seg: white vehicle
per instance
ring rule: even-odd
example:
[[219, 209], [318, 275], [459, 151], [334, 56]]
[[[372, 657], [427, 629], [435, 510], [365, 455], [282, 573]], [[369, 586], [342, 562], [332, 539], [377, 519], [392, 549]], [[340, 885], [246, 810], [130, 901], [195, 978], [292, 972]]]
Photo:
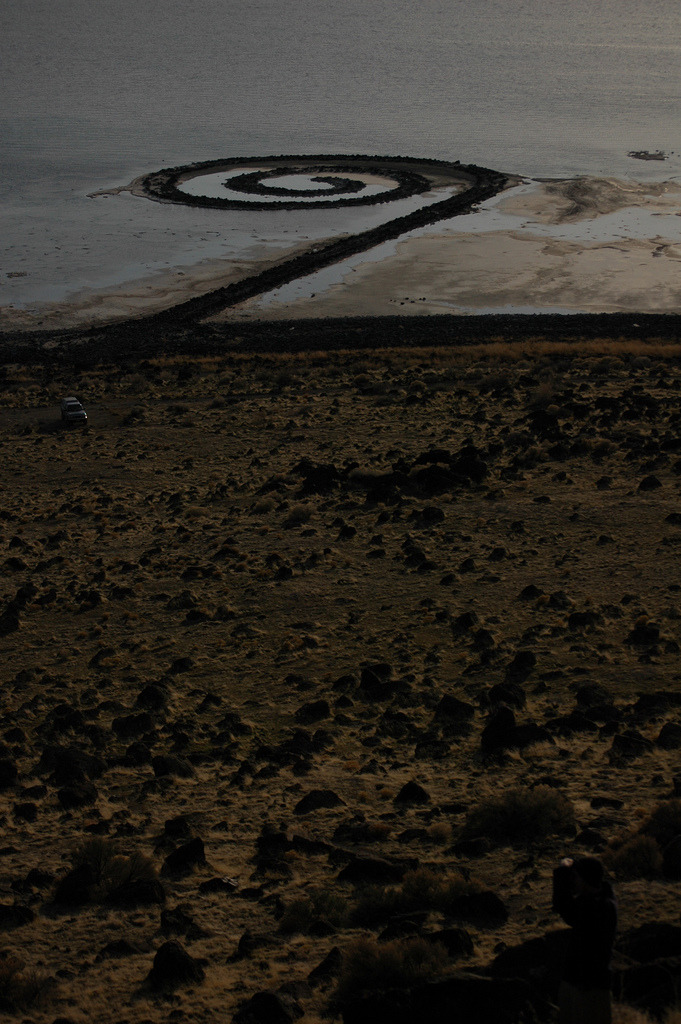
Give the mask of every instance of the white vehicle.
[[63, 422], [70, 424], [86, 425], [88, 418], [86, 413], [82, 405], [78, 399], [74, 397], [67, 397], [61, 400], [61, 417]]

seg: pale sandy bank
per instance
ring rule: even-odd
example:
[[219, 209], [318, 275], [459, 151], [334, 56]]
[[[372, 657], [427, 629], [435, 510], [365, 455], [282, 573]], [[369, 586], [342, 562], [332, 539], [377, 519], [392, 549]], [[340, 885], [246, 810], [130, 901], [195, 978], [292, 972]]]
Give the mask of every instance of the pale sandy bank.
[[[533, 182], [513, 189], [484, 204], [477, 213], [442, 222], [267, 294], [226, 310], [216, 319], [229, 320], [404, 314], [477, 313], [488, 311], [681, 312], [678, 281], [681, 252], [681, 186], [674, 182], [641, 183], [581, 178], [563, 181]], [[66, 301], [22, 309], [11, 306], [0, 307], [0, 330], [60, 328], [91, 325], [150, 314], [254, 274], [310, 246], [302, 236], [291, 247], [255, 261], [235, 258], [204, 261], [99, 291], [80, 291]]]

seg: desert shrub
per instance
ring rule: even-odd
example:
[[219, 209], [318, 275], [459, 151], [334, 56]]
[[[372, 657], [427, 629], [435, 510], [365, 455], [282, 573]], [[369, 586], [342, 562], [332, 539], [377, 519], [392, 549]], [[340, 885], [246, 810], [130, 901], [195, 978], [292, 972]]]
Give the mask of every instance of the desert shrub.
[[345, 951], [342, 972], [338, 982], [337, 997], [338, 1001], [376, 991], [410, 987], [417, 983], [429, 980], [441, 975], [448, 965], [448, 959], [444, 946], [416, 937], [381, 943], [365, 936], [354, 941]]
[[422, 868], [406, 873], [400, 886], [387, 887], [381, 886], [367, 886], [361, 894], [352, 914], [354, 924], [370, 925], [398, 914], [427, 910], [439, 910], [446, 913], [458, 898], [481, 890], [481, 886], [474, 880], [468, 879], [460, 872], [438, 872], [429, 868]]
[[115, 843], [105, 838], [93, 838], [83, 843], [76, 849], [73, 859], [73, 868], [89, 866], [92, 871], [98, 895], [102, 899], [121, 886], [145, 880], [157, 879], [157, 872], [153, 861], [145, 854], [135, 851], [130, 855], [122, 854]]
[[522, 788], [511, 789], [475, 807], [470, 813], [464, 826], [464, 838], [483, 836], [497, 844], [523, 845], [535, 842], [556, 834], [572, 834], [575, 830], [574, 808], [571, 801], [559, 791], [547, 786], [538, 786], [534, 789]]
[[651, 837], [656, 840], [659, 846], [663, 848], [675, 838], [681, 834], [681, 799], [672, 799], [661, 803], [656, 806], [650, 816], [641, 826], [640, 831], [643, 835]]
[[12, 1013], [26, 1010], [43, 1004], [54, 990], [56, 984], [53, 978], [38, 973], [34, 971], [24, 971], [24, 963], [9, 952], [3, 949], [0, 953], [0, 1010]]
[[554, 398], [555, 394], [553, 382], [550, 380], [543, 380], [528, 397], [528, 405], [534, 409], [545, 409], [554, 402]]
[[346, 899], [337, 893], [325, 889], [313, 890], [305, 896], [295, 900], [286, 906], [279, 925], [281, 931], [288, 934], [295, 932], [306, 933], [313, 929], [314, 925], [321, 920], [326, 922], [335, 927], [342, 927], [347, 918], [348, 909]]
[[658, 844], [652, 837], [640, 835], [629, 838], [619, 846], [608, 850], [603, 854], [603, 859], [609, 869], [621, 879], [652, 878], [657, 877], [661, 874], [662, 864], [662, 856]]
[[127, 426], [146, 421], [146, 413], [143, 407], [133, 407], [122, 420], [123, 425]]
[[289, 529], [303, 524], [309, 521], [311, 515], [311, 511], [307, 506], [300, 504], [295, 504], [289, 511], [283, 522], [284, 528]]

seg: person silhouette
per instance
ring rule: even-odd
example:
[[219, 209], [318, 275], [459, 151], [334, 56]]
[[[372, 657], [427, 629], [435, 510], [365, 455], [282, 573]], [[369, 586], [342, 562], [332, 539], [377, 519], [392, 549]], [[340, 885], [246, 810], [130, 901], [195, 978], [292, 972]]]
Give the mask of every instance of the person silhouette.
[[602, 863], [596, 857], [583, 857], [575, 861], [566, 857], [553, 872], [553, 908], [571, 928], [558, 996], [559, 1010], [559, 1024], [611, 1024], [611, 956], [617, 924], [617, 904], [611, 884], [606, 880]]

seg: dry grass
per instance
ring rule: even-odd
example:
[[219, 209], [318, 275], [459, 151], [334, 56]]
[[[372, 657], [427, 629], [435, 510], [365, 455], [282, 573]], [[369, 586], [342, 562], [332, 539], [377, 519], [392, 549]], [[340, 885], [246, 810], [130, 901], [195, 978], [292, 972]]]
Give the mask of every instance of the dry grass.
[[398, 886], [368, 886], [361, 894], [352, 912], [353, 923], [365, 926], [386, 920], [396, 915], [414, 912], [435, 910], [447, 913], [460, 897], [481, 891], [480, 883], [458, 871], [438, 870], [431, 868], [422, 868], [406, 873], [403, 882]]
[[[177, 939], [206, 964], [206, 983], [192, 991], [177, 988], [172, 1011], [196, 1022], [230, 1017], [245, 996], [304, 980], [332, 949], [352, 943], [359, 920], [380, 926], [403, 912], [437, 930], [468, 919], [447, 910], [491, 891], [506, 903], [509, 919], [475, 927], [472, 969], [484, 971], [502, 942], [507, 948], [559, 925], [550, 911], [551, 868], [565, 852], [580, 856], [602, 842], [622, 857], [617, 876], [623, 932], [650, 921], [677, 920], [678, 886], [661, 876], [647, 883], [656, 841], [679, 826], [671, 793], [679, 756], [654, 744], [663, 722], [679, 717], [673, 705], [650, 718], [632, 709], [639, 695], [678, 689], [678, 511], [681, 492], [677, 446], [681, 365], [677, 348], [656, 359], [651, 348], [549, 346], [539, 341], [522, 346], [258, 357], [226, 354], [211, 360], [160, 360], [151, 368], [92, 368], [81, 378], [56, 361], [49, 374], [7, 367], [0, 418], [4, 495], [0, 519], [0, 616], [29, 583], [16, 629], [0, 636], [0, 743], [20, 775], [1, 795], [3, 903], [27, 903], [37, 914], [5, 935], [12, 954], [61, 982], [54, 1006], [20, 1011], [35, 1024], [66, 1018], [165, 1024], [169, 1004], [134, 998], [161, 942], [158, 905], [111, 905], [106, 892], [153, 869], [190, 836], [204, 840], [207, 863], [163, 879], [167, 910], [183, 909]], [[480, 744], [492, 693], [521, 649], [537, 655], [515, 721], [546, 724], [554, 740], [488, 757]], [[410, 484], [386, 495], [369, 495], [344, 477], [331, 492], [300, 497], [300, 460], [383, 475], [406, 465]], [[73, 749], [100, 759], [91, 803], [64, 810], [60, 782], [39, 763], [48, 744]], [[413, 477], [469, 440], [483, 452], [488, 474], [480, 484], [419, 491]], [[338, 878], [351, 853], [421, 869], [397, 884], [362, 889]], [[77, 849], [99, 880], [99, 893], [73, 911], [50, 902]], [[42, 430], [61, 391], [84, 393], [92, 419], [89, 434]], [[617, 716], [585, 726], [583, 690], [598, 684]], [[613, 733], [635, 726], [645, 741], [626, 761], [611, 760]], [[638, 620], [659, 623], [662, 637], [654, 648], [625, 642]], [[331, 982], [324, 991], [300, 989], [306, 1020], [322, 1020]], [[332, 790], [339, 802], [302, 815], [293, 810], [311, 790]], [[157, 774], [151, 760], [159, 754], [186, 759], [188, 774]], [[119, 736], [114, 719], [150, 713], [140, 735]], [[465, 729], [439, 712], [444, 696], [467, 704]], [[397, 805], [394, 797], [412, 780], [427, 792], [422, 803]], [[547, 407], [550, 437], [530, 401], [548, 380]], [[386, 665], [378, 693], [360, 685], [364, 667]], [[306, 523], [286, 531], [281, 521], [299, 502], [311, 513]], [[264, 858], [258, 846], [269, 821], [282, 847]], [[648, 819], [652, 823], [629, 851], [613, 845]], [[474, 610], [477, 627], [453, 637], [451, 621]], [[593, 610], [594, 626], [571, 628], [571, 613]], [[653, 471], [663, 487], [640, 495], [639, 481]], [[321, 704], [320, 719], [302, 725], [301, 706]], [[538, 454], [521, 466], [514, 456], [532, 447]], [[129, 411], [142, 407], [146, 416], [122, 426]], [[339, 541], [339, 519], [357, 532]], [[403, 973], [404, 950], [386, 973]], [[47, 873], [47, 880], [26, 881], [32, 868]], [[122, 938], [131, 947], [112, 957]]]
[[338, 983], [336, 999], [340, 1002], [370, 993], [411, 987], [411, 985], [438, 977], [447, 969], [449, 962], [444, 947], [420, 938], [410, 938], [382, 943], [364, 936], [355, 940], [344, 951], [343, 969]]

